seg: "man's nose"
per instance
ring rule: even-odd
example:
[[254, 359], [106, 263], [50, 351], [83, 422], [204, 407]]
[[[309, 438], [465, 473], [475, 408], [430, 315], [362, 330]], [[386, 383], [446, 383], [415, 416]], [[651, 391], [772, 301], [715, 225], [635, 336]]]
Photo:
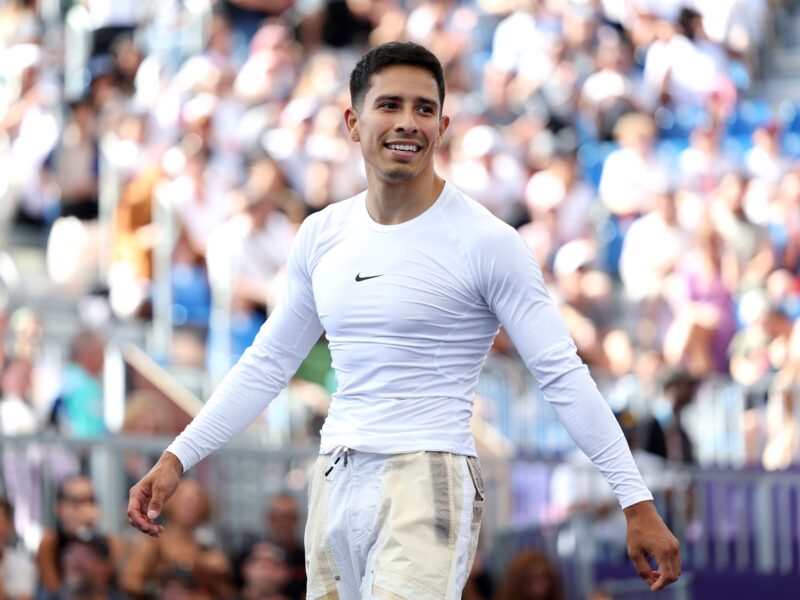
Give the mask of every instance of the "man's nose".
[[406, 133], [418, 133], [418, 127], [416, 121], [416, 115], [412, 109], [401, 111], [398, 117], [398, 121], [395, 127], [396, 131]]

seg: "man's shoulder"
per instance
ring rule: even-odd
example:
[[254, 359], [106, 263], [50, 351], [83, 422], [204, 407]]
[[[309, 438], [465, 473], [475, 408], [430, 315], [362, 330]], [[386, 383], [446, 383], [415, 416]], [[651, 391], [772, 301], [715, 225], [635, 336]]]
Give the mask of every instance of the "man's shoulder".
[[359, 201], [363, 200], [364, 192], [355, 196], [339, 201], [330, 204], [322, 209], [311, 214], [303, 221], [302, 228], [309, 229], [315, 230], [320, 228], [324, 229], [328, 229], [346, 221], [357, 209]]
[[482, 204], [454, 186], [449, 184], [449, 197], [444, 212], [445, 217], [460, 236], [478, 241], [491, 238], [500, 234], [514, 233], [514, 229], [495, 215]]

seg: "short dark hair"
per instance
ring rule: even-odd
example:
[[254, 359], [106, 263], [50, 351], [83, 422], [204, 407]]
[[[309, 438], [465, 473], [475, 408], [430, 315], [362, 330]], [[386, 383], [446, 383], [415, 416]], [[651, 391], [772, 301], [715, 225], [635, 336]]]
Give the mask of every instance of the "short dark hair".
[[361, 58], [352, 72], [350, 78], [350, 94], [353, 107], [358, 108], [362, 105], [365, 96], [371, 84], [371, 76], [390, 66], [403, 65], [423, 68], [429, 71], [436, 81], [439, 94], [440, 112], [444, 103], [445, 93], [445, 83], [442, 65], [436, 56], [424, 47], [412, 42], [387, 42], [372, 49]]
[[70, 547], [74, 545], [79, 545], [88, 548], [97, 557], [104, 560], [111, 558], [111, 548], [107, 537], [98, 533], [89, 533], [82, 536], [75, 535], [67, 537], [61, 553], [65, 552]]

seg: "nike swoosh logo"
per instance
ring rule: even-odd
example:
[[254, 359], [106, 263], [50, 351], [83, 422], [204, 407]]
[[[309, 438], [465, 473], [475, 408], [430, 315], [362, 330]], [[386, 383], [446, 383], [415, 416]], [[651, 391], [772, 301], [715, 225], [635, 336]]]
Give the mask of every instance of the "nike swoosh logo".
[[383, 274], [369, 276], [365, 276], [361, 277], [360, 273], [355, 276], [355, 282], [359, 282], [379, 277], [381, 277]]

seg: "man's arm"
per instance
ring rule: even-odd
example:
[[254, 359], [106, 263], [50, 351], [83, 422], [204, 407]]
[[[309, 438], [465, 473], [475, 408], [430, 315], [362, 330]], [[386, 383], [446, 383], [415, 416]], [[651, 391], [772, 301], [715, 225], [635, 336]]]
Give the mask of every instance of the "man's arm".
[[[658, 515], [652, 503], [652, 495], [643, 482], [621, 430], [608, 405], [600, 394], [586, 367], [581, 361], [563, 320], [548, 293], [541, 272], [530, 251], [516, 232], [508, 229], [504, 235], [493, 236], [482, 253], [478, 271], [485, 298], [489, 306], [509, 334], [526, 365], [538, 382], [544, 398], [553, 406], [560, 420], [580, 449], [587, 455], [609, 483], [627, 517], [629, 553], [639, 573], [647, 579], [653, 589], [659, 589], [675, 580], [681, 570], [677, 542]], [[660, 565], [657, 576], [647, 564], [647, 556], [653, 556]]]
[[159, 536], [164, 527], [152, 523], [162, 510], [163, 505], [177, 488], [181, 475], [193, 465], [240, 433], [264, 411], [275, 396], [282, 390], [322, 333], [322, 327], [317, 314], [306, 258], [308, 254], [308, 227], [301, 227], [291, 253], [287, 266], [287, 290], [284, 298], [257, 335], [255, 340], [215, 390], [200, 412], [180, 435], [172, 443], [153, 469], [130, 491], [128, 510], [129, 523], [149, 535]]

